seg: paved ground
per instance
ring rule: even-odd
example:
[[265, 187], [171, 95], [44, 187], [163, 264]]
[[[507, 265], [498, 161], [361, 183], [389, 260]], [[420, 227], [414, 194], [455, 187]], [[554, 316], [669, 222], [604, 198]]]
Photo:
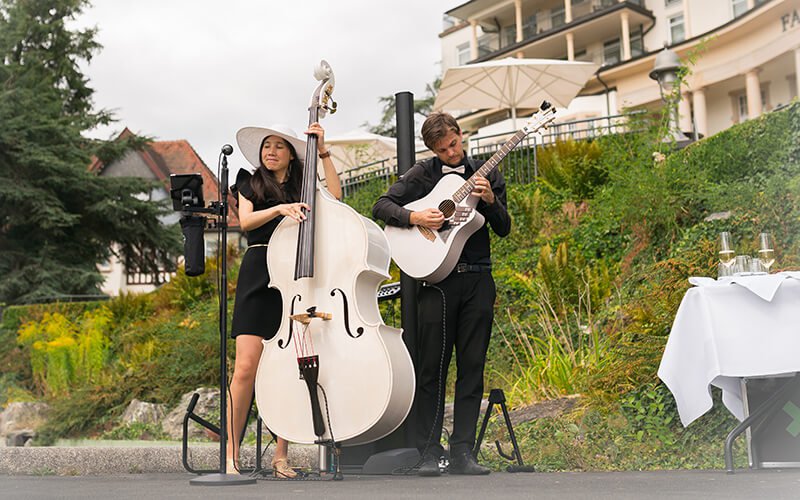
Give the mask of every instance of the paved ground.
[[483, 477], [443, 476], [439, 478], [380, 476], [346, 476], [343, 481], [258, 481], [255, 485], [235, 486], [191, 486], [189, 480], [194, 477], [185, 473], [112, 475], [72, 477], [50, 476], [0, 476], [0, 498], [27, 499], [53, 498], [90, 500], [111, 498], [152, 500], [160, 498], [181, 499], [208, 498], [262, 499], [295, 498], [350, 499], [410, 498], [415, 499], [477, 499], [503, 498], [570, 499], [581, 498], [622, 500], [629, 499], [796, 499], [800, 497], [800, 469], [781, 470], [742, 471], [730, 476], [721, 471], [676, 471], [597, 473], [496, 473]]

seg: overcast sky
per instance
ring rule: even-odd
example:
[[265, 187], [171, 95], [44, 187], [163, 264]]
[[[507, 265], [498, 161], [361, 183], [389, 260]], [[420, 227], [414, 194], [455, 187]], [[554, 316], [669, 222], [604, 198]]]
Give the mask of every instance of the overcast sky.
[[92, 132], [95, 137], [108, 138], [126, 126], [134, 132], [154, 136], [159, 140], [187, 139], [210, 169], [215, 172], [221, 146], [229, 142], [236, 150], [230, 162], [232, 180], [245, 162], [235, 142], [235, 132], [242, 127], [285, 123], [301, 133], [307, 123], [310, 98], [317, 83], [313, 76], [314, 66], [324, 57], [332, 66], [336, 80], [334, 97], [340, 110], [322, 120], [328, 136], [339, 135], [361, 126], [366, 120], [376, 125], [382, 112], [377, 98], [408, 90], [421, 97], [427, 84], [440, 75], [442, 14], [464, 1], [460, 0], [286, 0], [282, 1], [234, 0], [94, 0], [78, 23], [99, 28], [97, 39], [103, 46], [85, 70], [95, 91], [95, 107], [113, 109], [119, 121], [111, 127]]

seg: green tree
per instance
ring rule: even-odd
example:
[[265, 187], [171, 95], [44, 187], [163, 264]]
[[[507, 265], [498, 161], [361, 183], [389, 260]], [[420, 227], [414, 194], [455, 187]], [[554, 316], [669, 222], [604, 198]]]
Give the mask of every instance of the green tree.
[[101, 178], [86, 171], [92, 156], [97, 155], [106, 162], [121, 153], [119, 146], [85, 138], [82, 133], [114, 120], [110, 112], [93, 110], [93, 90], [79, 68], [101, 47], [95, 40], [96, 29], [74, 30], [67, 26], [89, 3], [85, 0], [0, 0], [0, 216], [0, 302], [22, 302], [69, 294], [97, 293], [102, 278], [95, 265], [109, 256], [112, 243], [116, 243], [121, 257], [146, 272], [168, 264], [168, 253], [177, 249], [179, 238], [176, 229], [166, 227], [158, 221], [167, 209], [142, 197], [154, 188], [153, 184], [134, 178]]
[[[379, 103], [383, 106], [381, 121], [376, 125], [371, 125], [368, 121], [363, 124], [370, 132], [385, 136], [396, 137], [396, 101], [394, 95], [378, 97]], [[441, 82], [441, 78], [437, 78], [431, 83], [426, 84], [426, 88], [425, 97], [414, 100], [414, 113], [415, 117], [418, 115], [424, 118], [432, 111], [434, 102]]]

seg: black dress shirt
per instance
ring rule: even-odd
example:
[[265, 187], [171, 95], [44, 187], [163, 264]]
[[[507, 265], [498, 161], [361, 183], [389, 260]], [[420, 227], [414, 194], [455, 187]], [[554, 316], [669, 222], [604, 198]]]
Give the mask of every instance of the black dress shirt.
[[[383, 220], [386, 224], [408, 228], [411, 211], [402, 206], [424, 197], [431, 192], [442, 176], [442, 163], [436, 156], [416, 163], [402, 178], [393, 184], [374, 204], [372, 212], [374, 218]], [[486, 218], [486, 223], [467, 240], [459, 260], [461, 263], [487, 265], [491, 264], [490, 249], [490, 240], [487, 225], [490, 225], [497, 235], [503, 237], [509, 234], [511, 226], [511, 219], [506, 208], [506, 191], [504, 178], [499, 170], [493, 169], [487, 176], [495, 196], [495, 202], [489, 206], [481, 199], [476, 208]], [[461, 176], [466, 180], [483, 164], [483, 160], [475, 160], [464, 155], [462, 162], [466, 170]]]

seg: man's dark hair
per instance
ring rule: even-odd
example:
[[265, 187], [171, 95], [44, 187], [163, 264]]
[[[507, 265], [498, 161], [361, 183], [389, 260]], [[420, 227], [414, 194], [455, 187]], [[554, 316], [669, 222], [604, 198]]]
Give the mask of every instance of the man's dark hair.
[[429, 150], [433, 151], [436, 144], [450, 132], [460, 133], [460, 128], [454, 117], [447, 113], [441, 112], [434, 112], [427, 118], [423, 124], [421, 131], [424, 143]]

